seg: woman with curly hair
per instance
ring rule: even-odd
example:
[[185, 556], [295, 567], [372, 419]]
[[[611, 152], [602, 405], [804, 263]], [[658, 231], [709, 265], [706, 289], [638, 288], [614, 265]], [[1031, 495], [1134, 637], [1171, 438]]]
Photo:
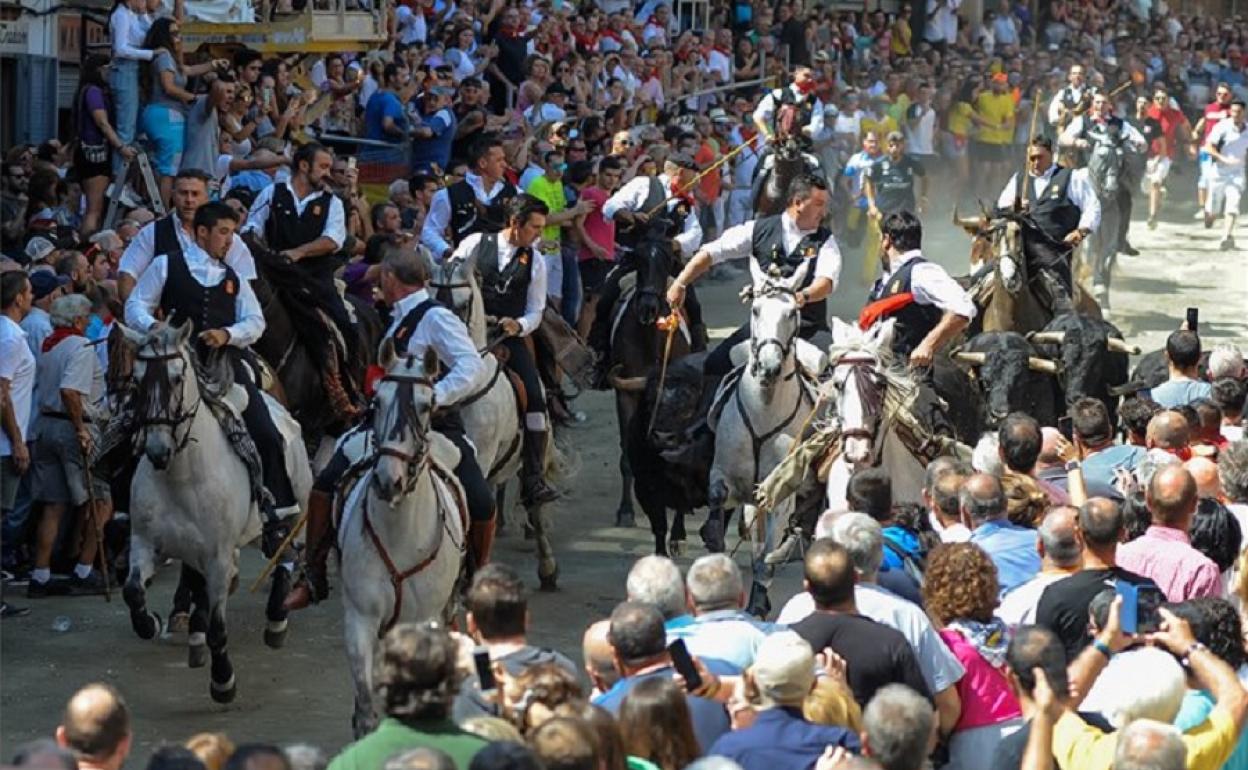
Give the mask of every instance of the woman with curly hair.
[[522, 734], [526, 735], [554, 716], [557, 707], [570, 701], [584, 698], [584, 693], [576, 677], [563, 666], [555, 662], [546, 662], [529, 666], [518, 677], [503, 676], [502, 713]]
[[662, 770], [681, 770], [699, 757], [701, 750], [693, 731], [692, 718], [684, 693], [670, 678], [654, 677], [639, 681], [623, 699], [618, 716], [626, 753], [630, 756], [647, 760]]
[[956, 686], [962, 705], [962, 712], [949, 739], [950, 766], [966, 770], [991, 770], [993, 754], [1001, 739], [1016, 729], [1021, 722], [1020, 706], [1006, 678], [1006, 654], [1010, 637], [1007, 625], [993, 614], [998, 604], [999, 587], [996, 568], [988, 554], [978, 546], [970, 543], [941, 545], [928, 558], [922, 597], [928, 612], [943, 628], [939, 634], [967, 672]]

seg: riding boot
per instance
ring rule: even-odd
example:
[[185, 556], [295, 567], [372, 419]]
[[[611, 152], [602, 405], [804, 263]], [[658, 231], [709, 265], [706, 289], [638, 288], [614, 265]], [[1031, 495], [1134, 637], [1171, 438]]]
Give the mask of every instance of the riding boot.
[[1050, 300], [1049, 307], [1054, 316], [1073, 311], [1074, 306], [1072, 293], [1055, 271], [1045, 267], [1038, 267], [1037, 274], [1044, 291], [1049, 295]]
[[332, 493], [312, 489], [309, 499], [303, 574], [288, 595], [283, 606], [287, 611], [302, 609], [327, 597], [329, 591], [326, 570], [326, 563], [333, 544], [331, 519]]
[[471, 521], [468, 532], [469, 552], [473, 569], [478, 570], [489, 563], [497, 526], [497, 514], [488, 520], [480, 521]]
[[524, 436], [523, 459], [523, 467], [521, 483], [522, 501], [525, 505], [546, 503], [554, 501], [560, 496], [559, 492], [545, 481], [544, 475], [546, 444], [549, 435], [547, 430], [526, 430]]
[[706, 352], [709, 344], [709, 336], [707, 328], [704, 324], [697, 324], [690, 327], [691, 345], [691, 352], [696, 353]]

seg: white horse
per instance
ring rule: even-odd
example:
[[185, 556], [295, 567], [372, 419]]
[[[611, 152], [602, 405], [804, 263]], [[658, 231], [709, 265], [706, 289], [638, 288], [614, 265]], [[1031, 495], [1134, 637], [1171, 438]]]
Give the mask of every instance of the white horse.
[[791, 499], [762, 519], [755, 503], [755, 487], [787, 454], [808, 419], [815, 399], [800, 375], [796, 346], [801, 311], [790, 288], [767, 284], [755, 293], [751, 307], [751, 336], [748, 359], [738, 378], [726, 380], [715, 400], [723, 403], [713, 426], [716, 434], [714, 459], [709, 478], [708, 520], [702, 532], [709, 550], [723, 551], [725, 511], [739, 504], [744, 506], [742, 524], [751, 533], [754, 580], [751, 593], [751, 609], [766, 613], [765, 587], [772, 574], [763, 557], [771, 550], [776, 518], [787, 522]]
[[[226, 647], [226, 602], [232, 581], [237, 577], [239, 548], [262, 532], [261, 511], [251, 492], [248, 468], [235, 453], [220, 422], [203, 400], [214, 393], [241, 414], [245, 393], [236, 386], [222, 393], [233, 381], [225, 360], [213, 381], [201, 381], [194, 370], [190, 323], [177, 328], [161, 324], [144, 335], [118, 324], [138, 353], [131, 372], [135, 382], [136, 425], [143, 454], [132, 481], [130, 570], [123, 593], [136, 634], [150, 640], [158, 631], [161, 619], [146, 609], [146, 587], [160, 558], [180, 559], [195, 608], [190, 618], [190, 666], [203, 666], [211, 652], [210, 695], [218, 702], [230, 702], [235, 696], [236, 681]], [[299, 426], [282, 406], [265, 394], [266, 404], [285, 442], [286, 467], [297, 500], [304, 506], [313, 481]], [[266, 613], [265, 643], [274, 648], [282, 646], [287, 630], [286, 612], [280, 608], [290, 583], [287, 568], [279, 566], [275, 572]]]
[[423, 361], [411, 356], [396, 356], [392, 338], [382, 343], [379, 362], [386, 372], [375, 387], [372, 432], [359, 431], [345, 443], [346, 451], [368, 467], [349, 489], [339, 530], [346, 648], [355, 687], [353, 726], [357, 737], [371, 730], [376, 720], [373, 699], [372, 663], [377, 642], [395, 623], [434, 619], [447, 621], [465, 557], [468, 515], [462, 487], [452, 472], [460, 457], [457, 448], [430, 428], [437, 360], [432, 348]]
[[[449, 257], [434, 268], [436, 277], [429, 286], [437, 291], [437, 297], [464, 321], [475, 346], [484, 352], [486, 374], [476, 390], [462, 401], [460, 412], [466, 435], [475, 449], [478, 462], [495, 492], [500, 527], [503, 521], [506, 502], [505, 485], [517, 477], [522, 468], [523, 419], [517, 393], [518, 382], [513, 384], [504, 366], [493, 353], [487, 351], [487, 322], [473, 258]], [[549, 536], [551, 528], [550, 516], [543, 503], [527, 507], [528, 525], [537, 543], [539, 580], [542, 590], [555, 590], [559, 566]], [[542, 394], [526, 394], [527, 399], [542, 398]]]
[[833, 389], [840, 426], [842, 450], [832, 465], [827, 480], [827, 496], [830, 509], [845, 509], [848, 479], [854, 470], [877, 465], [889, 469], [892, 481], [892, 496], [895, 503], [920, 503], [925, 464], [908, 449], [897, 434], [895, 422], [887, 419], [886, 399], [890, 388], [901, 389], [916, 387], [903, 362], [894, 362], [891, 346], [895, 321], [890, 319], [864, 332], [857, 326], [833, 318], [833, 340], [829, 352], [832, 374], [827, 386]]

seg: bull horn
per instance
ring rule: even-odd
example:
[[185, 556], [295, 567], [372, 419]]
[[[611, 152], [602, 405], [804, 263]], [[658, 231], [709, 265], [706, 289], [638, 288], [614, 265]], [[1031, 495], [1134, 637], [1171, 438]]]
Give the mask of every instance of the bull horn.
[[953, 354], [954, 360], [960, 362], [976, 366], [985, 364], [986, 359], [986, 353], [980, 352], [971, 352], [959, 351]]
[[1057, 362], [1048, 359], [1037, 357], [1028, 357], [1029, 368], [1035, 371], [1053, 374], [1057, 374], [1058, 370], [1058, 366]]
[[979, 230], [982, 225], [982, 221], [974, 218], [960, 218], [957, 205], [955, 203], [952, 216], [953, 225], [973, 234]]
[[1037, 331], [1027, 336], [1028, 340], [1036, 344], [1063, 344], [1065, 333], [1058, 331]]
[[986, 222], [991, 219], [990, 215], [985, 205], [981, 199], [976, 199], [981, 213], [981, 217], [982, 221]]
[[618, 375], [622, 369], [622, 365], [617, 365], [612, 368], [608, 374], [608, 381], [613, 389], [625, 392], [640, 392], [644, 391], [646, 384], [646, 377], [622, 377]]
[[1109, 351], [1119, 353], [1125, 353], [1129, 355], [1138, 355], [1142, 352], [1140, 347], [1126, 343], [1123, 339], [1109, 337], [1107, 340], [1107, 347]]

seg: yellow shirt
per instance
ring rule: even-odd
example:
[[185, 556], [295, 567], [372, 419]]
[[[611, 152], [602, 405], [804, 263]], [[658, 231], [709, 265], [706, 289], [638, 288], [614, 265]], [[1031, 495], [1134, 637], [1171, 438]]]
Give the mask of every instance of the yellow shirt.
[[[1066, 770], [1111, 770], [1118, 739], [1118, 732], [1104, 733], [1089, 725], [1073, 713], [1067, 712], [1055, 725], [1053, 733], [1053, 754], [1059, 765]], [[1236, 747], [1237, 733], [1234, 723], [1224, 711], [1215, 707], [1206, 721], [1184, 733], [1182, 739], [1187, 749], [1186, 770], [1219, 770], [1229, 758]]]
[[986, 144], [1007, 145], [1012, 142], [1015, 123], [1015, 103], [1012, 95], [1008, 92], [997, 94], [990, 91], [985, 91], [979, 95], [976, 104], [976, 110], [989, 124], [979, 126], [978, 139]]
[[971, 116], [974, 111], [971, 105], [966, 102], [957, 102], [951, 108], [948, 114], [947, 127], [950, 132], [960, 137], [965, 138], [971, 134], [972, 126]]
[[911, 48], [912, 32], [908, 21], [904, 19], [898, 19], [893, 26], [890, 42], [891, 51], [896, 56], [909, 56], [911, 53]]
[[888, 133], [899, 130], [898, 122], [886, 113], [881, 118], [877, 120], [865, 115], [860, 122], [860, 136], [864, 136], [871, 131], [875, 130], [882, 148], [886, 140]]

